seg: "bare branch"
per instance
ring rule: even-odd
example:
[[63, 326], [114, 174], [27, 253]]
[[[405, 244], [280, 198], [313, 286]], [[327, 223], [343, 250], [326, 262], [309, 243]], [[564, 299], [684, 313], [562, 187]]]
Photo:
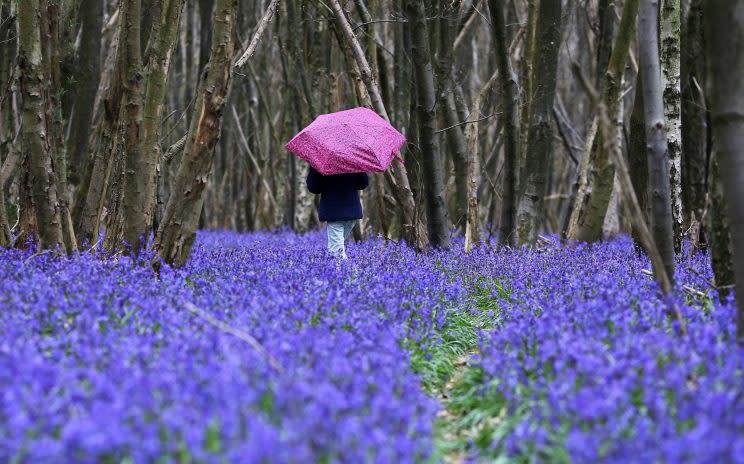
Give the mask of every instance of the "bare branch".
[[264, 357], [273, 368], [280, 372], [284, 372], [284, 369], [276, 358], [274, 358], [256, 338], [242, 330], [231, 326], [213, 316], [187, 300], [184, 304], [187, 310], [224, 332], [231, 334], [250, 345], [255, 350]]
[[279, 3], [279, 0], [272, 0], [267, 9], [264, 15], [259, 22], [256, 30], [250, 43], [245, 51], [237, 61], [235, 67], [239, 69], [242, 68], [251, 57], [255, 51], [260, 40], [268, 25], [271, 21]]

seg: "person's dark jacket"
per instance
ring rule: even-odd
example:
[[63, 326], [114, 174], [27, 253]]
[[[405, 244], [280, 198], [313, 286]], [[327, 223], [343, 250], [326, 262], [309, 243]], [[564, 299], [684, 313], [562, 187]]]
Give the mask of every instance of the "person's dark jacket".
[[319, 217], [320, 221], [333, 222], [361, 219], [363, 214], [358, 191], [363, 190], [369, 185], [369, 178], [367, 173], [337, 174], [333, 175], [322, 175], [310, 166], [307, 178], [307, 186], [309, 191], [314, 194], [320, 194]]

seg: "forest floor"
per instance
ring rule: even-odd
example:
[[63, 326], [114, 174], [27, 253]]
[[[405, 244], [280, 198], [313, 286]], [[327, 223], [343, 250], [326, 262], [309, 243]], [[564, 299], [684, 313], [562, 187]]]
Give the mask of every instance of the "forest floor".
[[683, 338], [676, 323], [668, 319], [654, 282], [643, 272], [650, 266], [626, 238], [594, 246], [547, 243], [538, 250], [496, 251], [485, 245], [465, 255], [457, 238], [452, 250], [417, 254], [402, 244], [372, 240], [350, 245], [348, 262], [328, 259], [322, 234], [254, 233], [200, 233], [190, 262], [182, 269], [166, 268], [156, 277], [147, 265], [149, 258], [107, 257], [95, 251], [68, 260], [30, 251], [0, 250], [0, 450], [0, 462], [266, 462], [699, 462], [740, 462], [744, 453], [742, 379], [744, 375], [744, 351], [734, 343], [734, 305], [719, 302], [708, 284], [712, 276], [707, 255], [689, 252], [678, 257], [675, 298], [681, 306], [689, 335]]

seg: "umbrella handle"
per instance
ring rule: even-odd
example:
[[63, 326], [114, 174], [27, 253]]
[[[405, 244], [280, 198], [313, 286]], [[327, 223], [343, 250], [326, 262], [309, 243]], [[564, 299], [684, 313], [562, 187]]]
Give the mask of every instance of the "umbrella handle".
[[400, 163], [404, 163], [404, 159], [400, 156], [400, 152], [397, 150], [395, 151], [394, 152], [394, 156]]

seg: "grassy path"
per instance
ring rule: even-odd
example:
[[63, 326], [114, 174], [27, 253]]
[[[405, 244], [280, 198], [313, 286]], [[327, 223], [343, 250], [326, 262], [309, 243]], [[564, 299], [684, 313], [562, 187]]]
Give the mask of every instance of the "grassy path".
[[477, 287], [476, 293], [471, 298], [470, 307], [452, 309], [442, 330], [434, 334], [428, 347], [412, 346], [412, 366], [422, 377], [423, 389], [443, 405], [435, 424], [435, 449], [432, 462], [457, 463], [471, 461], [476, 456], [487, 455], [491, 458], [497, 458], [495, 454], [487, 452], [490, 445], [504, 433], [508, 424], [504, 402], [494, 394], [484, 391], [483, 374], [477, 362], [480, 331], [494, 330], [499, 326], [501, 314], [495, 304], [491, 293], [494, 288], [502, 295], [506, 290], [499, 284]]

